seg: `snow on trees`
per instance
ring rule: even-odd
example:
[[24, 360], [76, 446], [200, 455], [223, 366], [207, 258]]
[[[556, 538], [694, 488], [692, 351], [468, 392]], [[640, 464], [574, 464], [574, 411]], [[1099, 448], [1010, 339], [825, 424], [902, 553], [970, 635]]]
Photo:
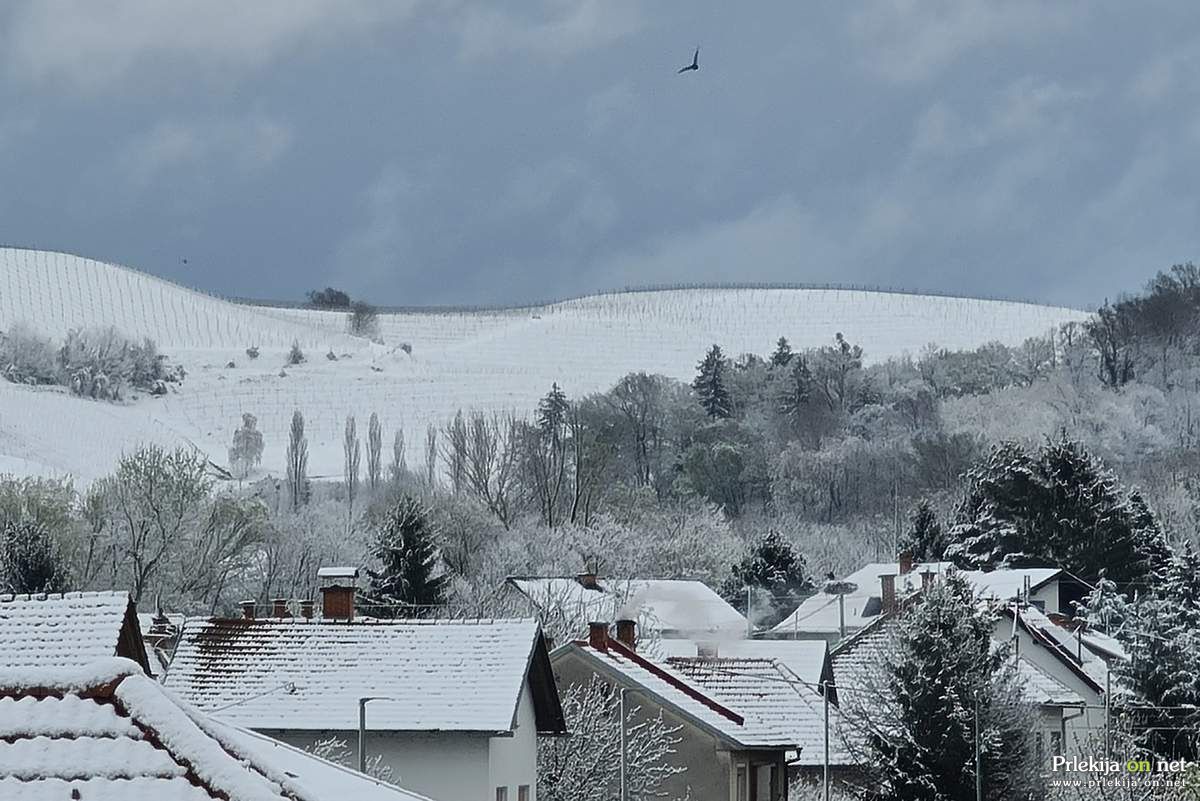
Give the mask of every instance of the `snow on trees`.
[[245, 412], [242, 416], [242, 426], [235, 431], [232, 445], [229, 450], [229, 461], [234, 473], [240, 478], [246, 478], [250, 473], [261, 461], [264, 445], [262, 433], [257, 430], [257, 418], [252, 414]]
[[715, 418], [728, 418], [732, 416], [733, 403], [726, 385], [726, 373], [729, 363], [718, 345], [714, 343], [698, 366], [698, 373], [693, 382], [692, 386], [701, 405], [709, 416]]
[[310, 490], [307, 473], [308, 455], [304, 418], [299, 410], [295, 410], [292, 417], [286, 456], [286, 480], [291, 508], [295, 510], [308, 501]]
[[361, 458], [361, 444], [357, 434], [355, 418], [350, 414], [346, 419], [343, 440], [344, 470], [344, 481], [348, 510], [348, 514], [352, 516], [354, 503], [358, 493]]
[[382, 474], [382, 427], [377, 414], [373, 412], [369, 419], [367, 449], [367, 474], [369, 487], [372, 493], [376, 492], [380, 487]]
[[619, 691], [595, 675], [586, 683], [560, 688], [560, 697], [570, 737], [545, 737], [537, 739], [538, 797], [544, 801], [609, 801], [619, 794], [621, 754], [621, 725], [625, 726], [626, 797], [632, 801], [646, 801], [663, 797], [662, 787], [668, 779], [685, 771], [683, 767], [673, 764], [674, 747], [682, 741], [678, 734], [682, 727], [670, 725], [661, 714], [651, 717], [627, 698], [625, 720], [621, 721]]
[[1078, 442], [1064, 437], [1047, 441], [1032, 454], [1016, 443], [1003, 443], [994, 448], [985, 462], [968, 472], [968, 491], [959, 506], [946, 557], [970, 567], [989, 570], [998, 567], [1052, 566], [1065, 568], [1086, 580], [1094, 580], [1102, 573], [1119, 584], [1143, 581], [1166, 559], [1166, 546], [1159, 523], [1136, 491], [1126, 491], [1112, 474]]
[[60, 592], [67, 588], [69, 581], [67, 568], [51, 533], [44, 525], [32, 520], [8, 521], [0, 525], [0, 590], [12, 593], [35, 593]]
[[[721, 594], [741, 613], [748, 616], [758, 625], [771, 626], [795, 609], [805, 597], [814, 593], [816, 587], [805, 560], [777, 531], [771, 530], [755, 542], [741, 561], [733, 565], [730, 575], [723, 585]], [[754, 608], [747, 609], [747, 590], [749, 590]]]
[[371, 547], [371, 554], [378, 568], [367, 570], [370, 581], [369, 597], [380, 607], [372, 613], [378, 617], [411, 617], [436, 616], [436, 608], [444, 602], [447, 579], [441, 572], [436, 538], [426, 510], [415, 498], [404, 496], [389, 509], [378, 523], [375, 537]]
[[941, 562], [948, 544], [946, 536], [935, 510], [928, 499], [921, 499], [910, 515], [908, 530], [904, 534], [903, 546], [917, 562]]
[[1019, 673], [1007, 646], [995, 648], [992, 639], [994, 617], [977, 603], [967, 582], [952, 574], [924, 593], [922, 601], [898, 617], [895, 632], [885, 646], [872, 654], [865, 670], [856, 672], [859, 685], [837, 687], [841, 708], [849, 723], [847, 746], [862, 766], [875, 797], [901, 801], [975, 798], [976, 773], [976, 726], [978, 730], [983, 798], [992, 801], [1036, 797], [1040, 782], [1033, 732], [1033, 709], [1023, 700]]

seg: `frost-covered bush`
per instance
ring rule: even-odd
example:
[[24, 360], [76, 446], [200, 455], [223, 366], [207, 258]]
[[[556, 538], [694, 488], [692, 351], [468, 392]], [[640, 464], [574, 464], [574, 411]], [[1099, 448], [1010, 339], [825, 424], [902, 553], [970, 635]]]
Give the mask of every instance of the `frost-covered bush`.
[[13, 383], [40, 384], [52, 384], [58, 381], [58, 372], [55, 348], [51, 340], [38, 334], [30, 327], [22, 323], [16, 323], [6, 332], [0, 334], [0, 374]]
[[140, 342], [130, 339], [112, 326], [101, 328], [74, 329], [69, 331], [58, 358], [61, 379], [74, 394], [104, 400], [120, 400], [127, 386], [155, 392], [161, 382], [181, 382], [186, 372], [180, 367], [170, 367], [152, 339], [143, 338]]
[[257, 428], [257, 419], [254, 414], [244, 413], [242, 417], [242, 426], [235, 431], [232, 445], [229, 450], [229, 460], [235, 474], [241, 478], [247, 477], [253, 468], [257, 466], [261, 461], [264, 444], [262, 433]]
[[305, 355], [298, 342], [295, 339], [293, 342], [287, 358], [287, 364], [293, 366], [301, 364], [306, 360]]
[[252, 360], [259, 358], [260, 351], [257, 346], [251, 346], [245, 350], [246, 356]]

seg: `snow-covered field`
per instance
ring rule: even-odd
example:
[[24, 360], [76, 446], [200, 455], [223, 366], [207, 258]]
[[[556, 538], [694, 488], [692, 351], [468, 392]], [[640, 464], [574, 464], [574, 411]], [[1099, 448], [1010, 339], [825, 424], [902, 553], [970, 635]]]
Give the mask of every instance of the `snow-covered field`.
[[[781, 334], [797, 348], [828, 344], [837, 331], [864, 348], [869, 361], [921, 350], [927, 344], [963, 349], [994, 340], [1013, 344], [1086, 314], [1078, 310], [1015, 302], [839, 289], [686, 289], [602, 294], [531, 308], [461, 312], [410, 312], [381, 315], [382, 347], [347, 334], [343, 313], [247, 306], [224, 301], [127, 268], [60, 253], [0, 248], [0, 330], [22, 321], [48, 335], [60, 339], [70, 327], [114, 325], [129, 335], [153, 337], [172, 362], [186, 366], [188, 379], [165, 398], [142, 397], [121, 405], [74, 398], [60, 391], [28, 388], [0, 381], [0, 472], [73, 475], [82, 483], [108, 472], [122, 452], [144, 442], [191, 443], [221, 465], [242, 412], [255, 413], [265, 437], [264, 472], [281, 474], [291, 413], [298, 408], [307, 420], [311, 475], [336, 476], [342, 473], [341, 437], [346, 414], [357, 414], [361, 433], [371, 412], [379, 413], [388, 445], [397, 426], [405, 429], [410, 465], [418, 464], [426, 424], [442, 424], [458, 409], [529, 410], [556, 380], [572, 397], [606, 389], [627, 372], [640, 369], [689, 381], [706, 348], [716, 342], [730, 355], [748, 352], [768, 354]], [[281, 371], [291, 342], [298, 341], [309, 359], [304, 365]], [[262, 350], [254, 361], [244, 351], [253, 344]]]

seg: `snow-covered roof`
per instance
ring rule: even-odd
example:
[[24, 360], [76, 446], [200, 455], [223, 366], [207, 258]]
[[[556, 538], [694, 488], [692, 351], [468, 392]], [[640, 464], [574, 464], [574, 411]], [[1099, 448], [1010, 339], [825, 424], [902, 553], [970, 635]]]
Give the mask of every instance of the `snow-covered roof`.
[[[950, 562], [915, 563], [910, 571], [901, 576], [898, 562], [884, 563], [868, 563], [839, 581], [855, 585], [856, 589], [844, 595], [845, 623], [848, 632], [853, 632], [877, 618], [881, 610], [881, 575], [897, 576], [896, 585], [898, 597], [902, 597], [920, 588], [922, 572], [942, 574], [954, 567]], [[839, 632], [841, 623], [838, 595], [819, 593], [806, 599], [789, 615], [772, 628], [770, 632], [783, 636], [800, 633], [834, 634]]]
[[318, 578], [357, 578], [359, 574], [358, 568], [351, 566], [331, 566], [319, 568], [317, 572]]
[[[1047, 648], [1058, 660], [1083, 679], [1097, 692], [1105, 692], [1108, 669], [1107, 663], [1085, 646], [1080, 649], [1078, 635], [1060, 626], [1035, 607], [1027, 606], [1020, 610], [1020, 623], [1039, 644]], [[1005, 616], [1011, 618], [1013, 611], [1011, 607], [1004, 607], [1000, 610]]]
[[122, 656], [132, 659], [147, 670], [147, 660], [138, 628], [137, 616], [129, 594], [122, 592], [71, 592], [59, 594], [21, 595], [0, 595], [0, 669], [22, 669], [72, 667], [109, 657]]
[[673, 667], [649, 659], [610, 639], [604, 649], [595, 648], [586, 641], [575, 641], [556, 648], [551, 659], [556, 662], [573, 654], [582, 657], [593, 668], [627, 686], [635, 686], [641, 694], [649, 695], [660, 704], [737, 748], [756, 749], [790, 749], [796, 747], [795, 734], [788, 725], [773, 716], [764, 718], [749, 711], [733, 708], [732, 702], [706, 690]]
[[358, 727], [358, 698], [382, 695], [368, 706], [367, 725], [373, 731], [418, 731], [509, 732], [515, 727], [518, 703], [527, 681], [532, 692], [539, 731], [560, 732], [565, 729], [544, 643], [536, 621], [519, 619], [478, 621], [261, 619], [191, 621], [186, 624], [165, 684], [201, 709], [237, 725], [263, 730], [352, 730]]
[[[716, 698], [736, 709], [748, 719], [754, 719], [789, 732], [788, 737], [799, 750], [798, 756], [788, 761], [792, 764], [810, 766], [822, 764], [824, 759], [824, 699], [817, 691], [778, 660], [769, 658], [717, 658], [672, 658], [666, 663]], [[844, 722], [838, 709], [830, 704], [830, 762], [835, 765], [852, 764], [843, 744], [840, 732]]]
[[1048, 673], [1027, 659], [1019, 658], [1017, 663], [1019, 672], [1025, 684], [1023, 694], [1026, 700], [1043, 706], [1083, 706], [1087, 703], [1084, 698]]
[[643, 618], [663, 634], [740, 636], [747, 631], [747, 620], [723, 598], [703, 582], [692, 580], [660, 579], [597, 579], [592, 589], [573, 577], [513, 577], [508, 580], [537, 607], [544, 610], [558, 609], [575, 617], [592, 621], [611, 622], [620, 617]]
[[340, 801], [344, 793], [318, 794], [269, 762], [243, 750], [145, 674], [141, 666], [124, 658], [108, 657], [89, 664], [67, 668], [0, 668], [0, 796], [8, 801], [44, 801], [75, 798], [102, 801], [200, 801], [211, 799], [238, 801]]
[[1018, 598], [1024, 590], [1025, 579], [1029, 580], [1031, 590], [1035, 591], [1065, 573], [1061, 568], [1006, 568], [989, 571], [960, 571], [959, 575], [971, 585], [977, 597], [1005, 601]]
[[814, 685], [819, 684], [826, 661], [828, 644], [825, 640], [731, 639], [712, 642], [692, 639], [661, 639], [653, 642], [654, 651], [666, 658], [679, 657], [687, 658], [700, 656], [701, 647], [714, 650], [717, 657], [771, 659], [776, 660], [804, 681]]

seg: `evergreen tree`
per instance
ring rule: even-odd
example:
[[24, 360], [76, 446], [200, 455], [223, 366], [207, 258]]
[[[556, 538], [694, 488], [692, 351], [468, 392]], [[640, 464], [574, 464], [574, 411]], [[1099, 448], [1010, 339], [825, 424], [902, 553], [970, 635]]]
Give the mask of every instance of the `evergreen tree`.
[[922, 499], [910, 514], [909, 527], [904, 538], [904, 547], [911, 553], [914, 560], [920, 562], [928, 562], [941, 561], [949, 544], [933, 507], [927, 499]]
[[25, 593], [60, 592], [67, 588], [67, 569], [47, 528], [33, 520], [8, 521], [0, 532], [0, 587], [4, 592]]
[[1035, 711], [1023, 700], [1019, 674], [1007, 647], [995, 648], [992, 637], [994, 617], [977, 603], [966, 580], [952, 574], [923, 594], [923, 601], [897, 617], [893, 636], [886, 646], [876, 650], [857, 687], [846, 687], [838, 694], [851, 731], [847, 743], [868, 776], [875, 793], [870, 797], [892, 801], [973, 801], [976, 797], [975, 722], [978, 718], [984, 798], [990, 801], [1007, 801], [1037, 797], [1040, 779], [1033, 739]]
[[405, 495], [386, 513], [378, 528], [371, 552], [378, 565], [378, 569], [368, 569], [371, 597], [382, 606], [374, 613], [380, 617], [417, 616], [436, 616], [437, 609], [433, 608], [443, 603], [446, 577], [438, 572], [439, 555], [435, 535], [425, 510], [417, 500]]
[[237, 476], [244, 478], [249, 475], [251, 470], [260, 463], [264, 446], [262, 433], [256, 429], [257, 419], [253, 414], [246, 413], [242, 414], [242, 426], [235, 431], [232, 445], [229, 451], [230, 464]]
[[781, 336], [776, 343], [776, 348], [770, 358], [770, 363], [773, 368], [786, 368], [794, 357], [794, 353], [787, 339]]
[[804, 415], [812, 395], [812, 386], [813, 378], [804, 355], [795, 355], [790, 360], [791, 368], [787, 371], [786, 380], [780, 384], [776, 396], [777, 410], [785, 417], [796, 420]]
[[996, 446], [986, 461], [968, 473], [968, 491], [959, 506], [946, 555], [963, 565], [978, 568], [1048, 566], [1061, 567], [1092, 581], [1103, 572], [1120, 585], [1143, 581], [1166, 561], [1167, 551], [1161, 528], [1138, 492], [1125, 492], [1110, 472], [1077, 442], [1064, 438], [1047, 442], [1032, 454], [1013, 442]]
[[570, 406], [570, 401], [555, 381], [547, 395], [539, 401], [535, 414], [536, 425], [543, 435], [556, 439], [560, 438], [561, 433], [565, 427]]
[[293, 511], [309, 501], [309, 484], [307, 474], [308, 455], [304, 419], [299, 410], [294, 410], [289, 436], [286, 460], [286, 481]]
[[[814, 593], [817, 586], [809, 573], [806, 561], [778, 531], [770, 531], [754, 544], [742, 560], [732, 566], [730, 575], [723, 584], [722, 595], [742, 613], [750, 615], [757, 624], [772, 625], [797, 606], [805, 597]], [[747, 587], [756, 600], [755, 608], [747, 610]]]
[[1171, 557], [1149, 593], [1142, 593], [1133, 604], [1106, 592], [1115, 589], [1115, 585], [1102, 583], [1087, 601], [1082, 612], [1090, 624], [1096, 624], [1122, 642], [1130, 659], [1114, 661], [1113, 668], [1120, 685], [1132, 691], [1132, 697], [1117, 697], [1143, 747], [1164, 758], [1196, 760], [1200, 755], [1200, 572], [1200, 558], [1188, 543]]
[[732, 414], [732, 402], [726, 386], [725, 375], [728, 365], [727, 361], [718, 345], [714, 344], [698, 366], [698, 374], [692, 385], [705, 412], [711, 417], [721, 419], [729, 418]]

